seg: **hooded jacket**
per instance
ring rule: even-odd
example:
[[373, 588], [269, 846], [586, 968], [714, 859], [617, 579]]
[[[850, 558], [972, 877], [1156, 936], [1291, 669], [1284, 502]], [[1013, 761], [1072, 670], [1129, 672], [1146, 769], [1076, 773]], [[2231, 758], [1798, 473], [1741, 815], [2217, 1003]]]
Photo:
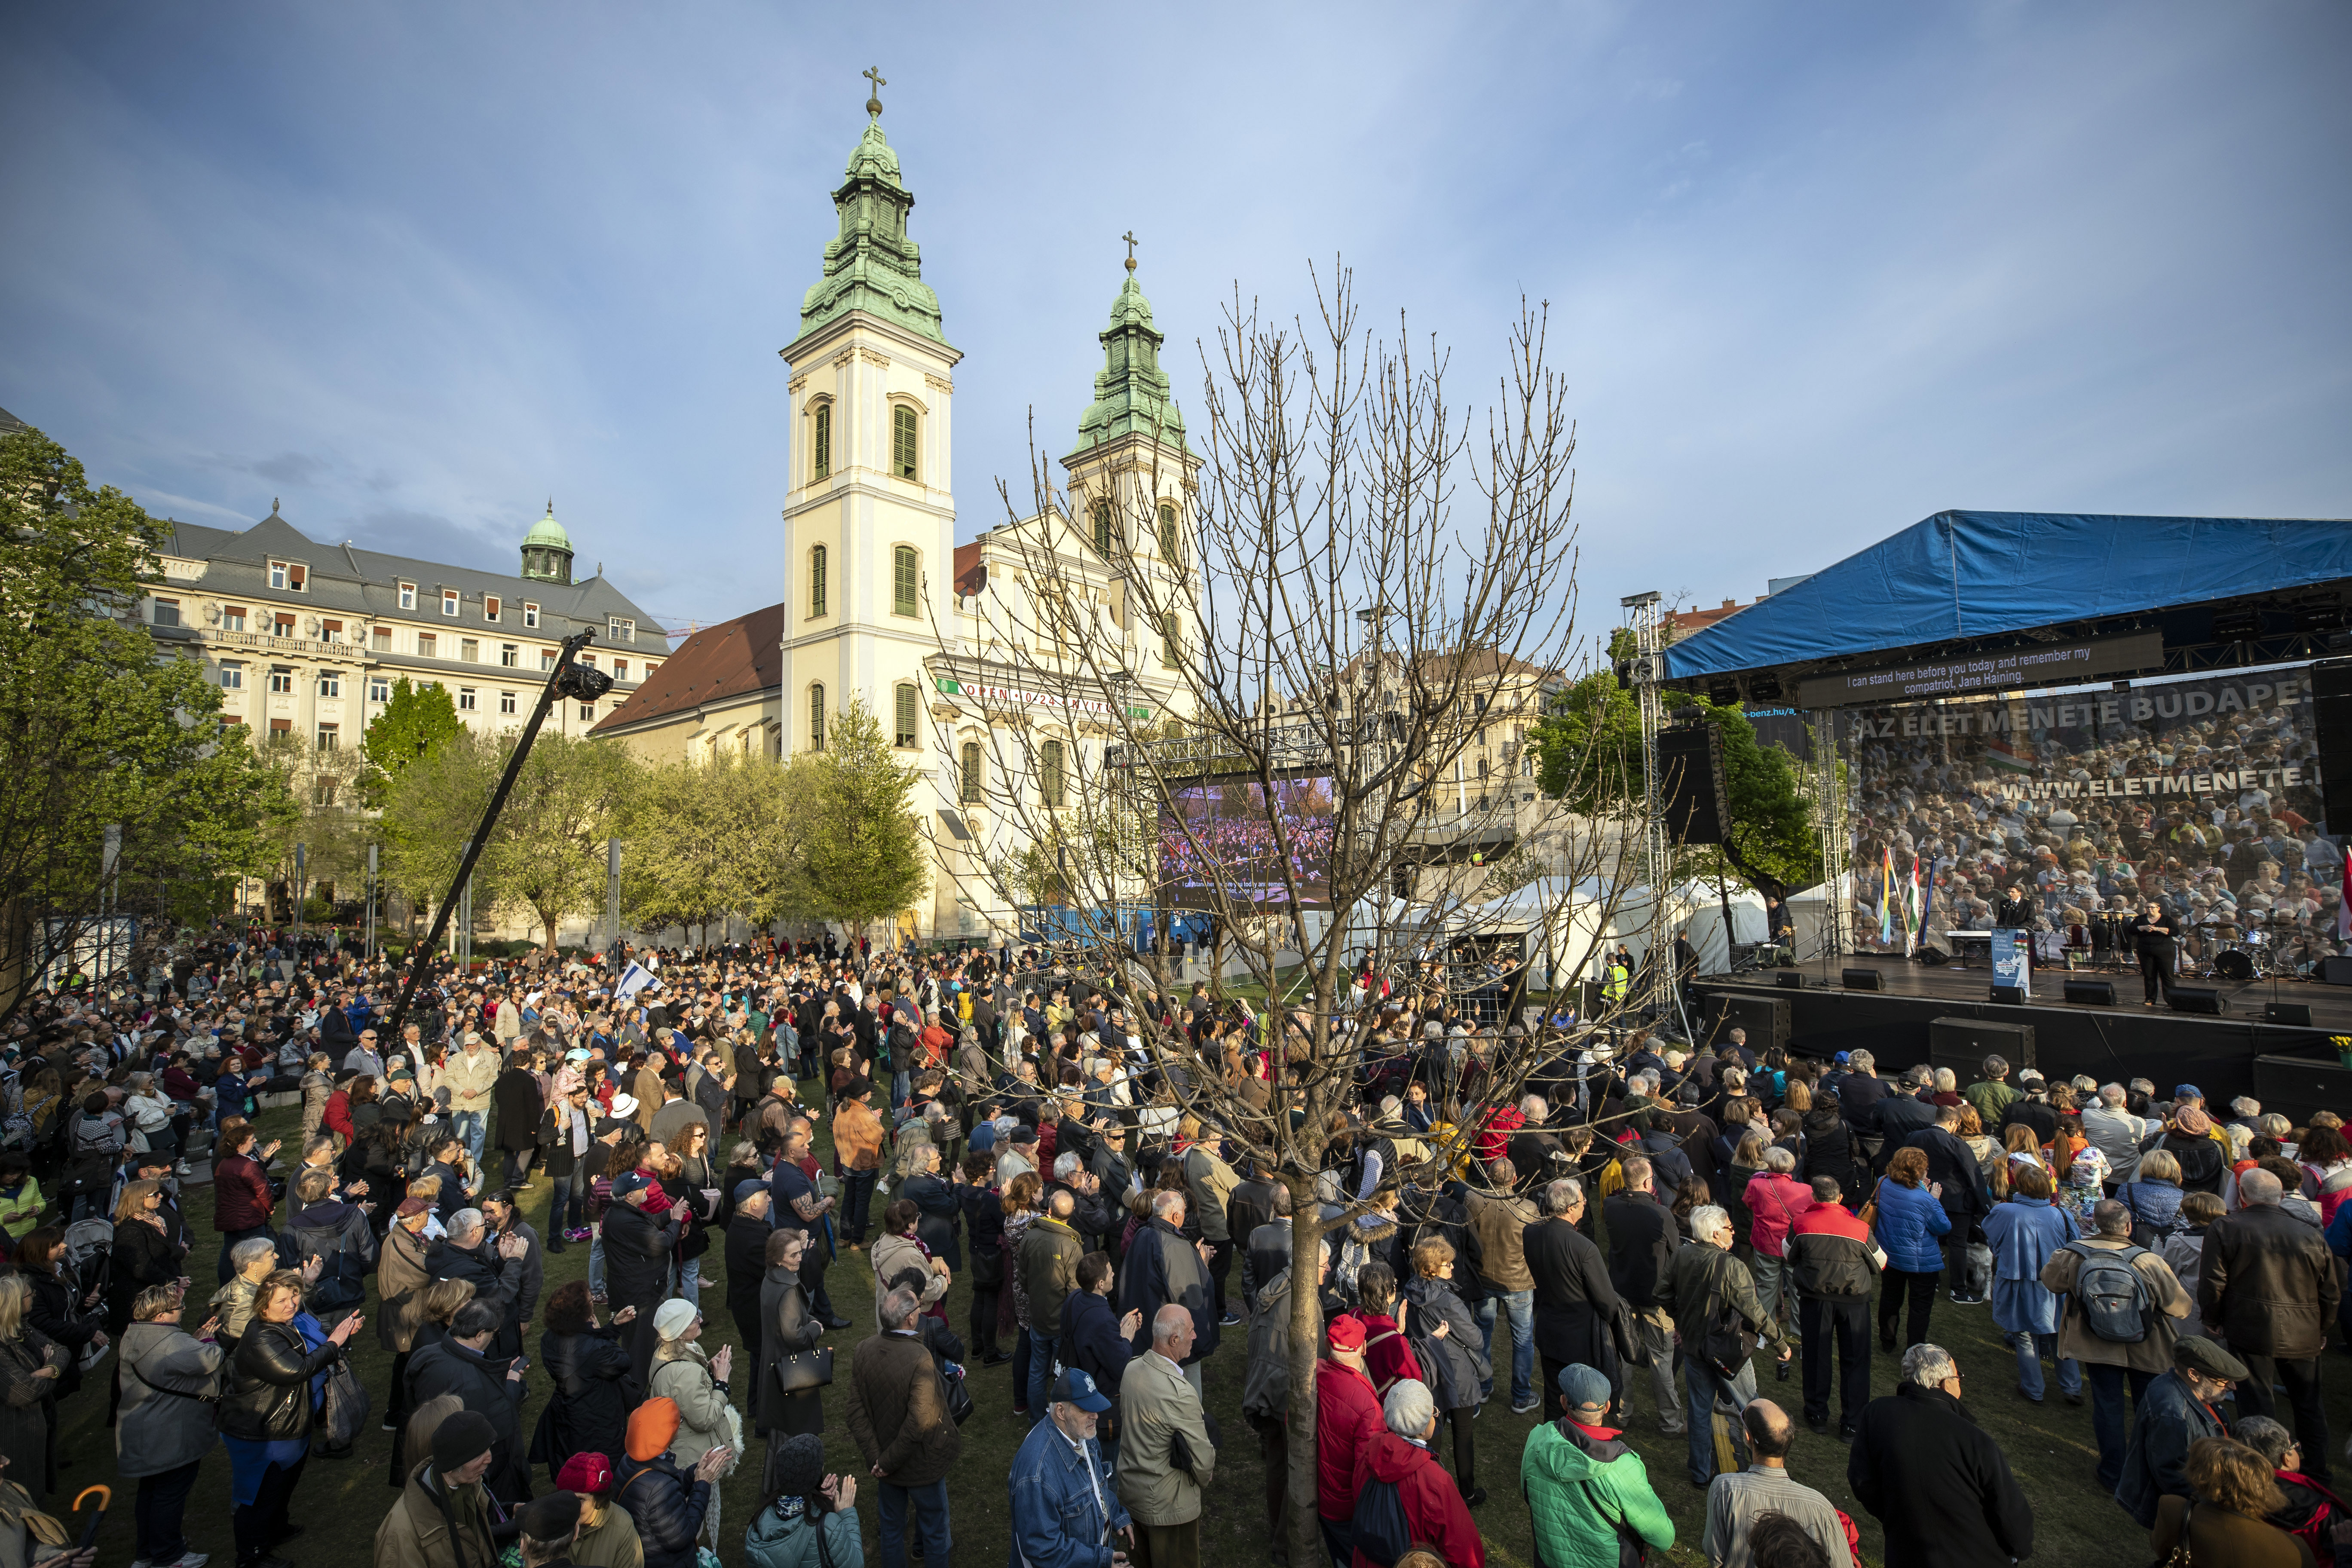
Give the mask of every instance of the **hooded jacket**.
[[[1359, 1494], [1375, 1479], [1395, 1487], [1412, 1540], [1431, 1545], [1451, 1568], [1485, 1568], [1484, 1542], [1454, 1481], [1426, 1447], [1383, 1429], [1360, 1453], [1352, 1489]], [[1380, 1568], [1359, 1548], [1352, 1552], [1352, 1568]]]
[[352, 1205], [331, 1195], [291, 1215], [278, 1239], [279, 1258], [285, 1267], [299, 1269], [314, 1255], [325, 1261], [321, 1276], [308, 1294], [308, 1307], [315, 1313], [343, 1310], [365, 1301], [367, 1276], [375, 1270], [379, 1247], [367, 1215]]
[[1538, 1561], [1549, 1568], [1617, 1568], [1627, 1560], [1626, 1547], [1636, 1543], [1661, 1554], [1674, 1545], [1674, 1523], [1649, 1482], [1643, 1461], [1612, 1427], [1585, 1427], [1565, 1417], [1538, 1425], [1522, 1448], [1522, 1489], [1529, 1506]]
[[476, 1495], [459, 1501], [447, 1498], [428, 1460], [417, 1466], [404, 1486], [399, 1499], [380, 1522], [374, 1537], [374, 1568], [495, 1568], [499, 1553], [489, 1532], [498, 1507], [478, 1482], [460, 1489]]
[[1315, 1430], [1318, 1516], [1327, 1521], [1344, 1521], [1352, 1518], [1355, 1509], [1355, 1471], [1361, 1450], [1385, 1430], [1381, 1402], [1367, 1375], [1332, 1360], [1318, 1360], [1316, 1370], [1317, 1418]]
[[120, 1344], [121, 1396], [117, 1421], [118, 1473], [129, 1479], [166, 1472], [199, 1459], [212, 1446], [216, 1435], [213, 1404], [207, 1398], [216, 1393], [224, 1353], [221, 1346], [197, 1342], [176, 1323], [135, 1321], [124, 1331]]
[[[821, 1568], [829, 1560], [832, 1568], [861, 1568], [865, 1559], [856, 1510], [828, 1510], [821, 1519], [813, 1520], [803, 1511], [795, 1511], [790, 1519], [782, 1518], [774, 1505], [761, 1509], [744, 1536], [745, 1555], [752, 1568]], [[824, 1550], [821, 1553], [817, 1536], [823, 1531]]]
[[[1405, 1283], [1402, 1293], [1411, 1307], [1407, 1320], [1412, 1348], [1429, 1380], [1428, 1384], [1440, 1411], [1477, 1406], [1483, 1403], [1482, 1387], [1493, 1373], [1475, 1317], [1449, 1281], [1418, 1277]], [[1440, 1321], [1448, 1325], [1446, 1335], [1437, 1338], [1431, 1331]]]

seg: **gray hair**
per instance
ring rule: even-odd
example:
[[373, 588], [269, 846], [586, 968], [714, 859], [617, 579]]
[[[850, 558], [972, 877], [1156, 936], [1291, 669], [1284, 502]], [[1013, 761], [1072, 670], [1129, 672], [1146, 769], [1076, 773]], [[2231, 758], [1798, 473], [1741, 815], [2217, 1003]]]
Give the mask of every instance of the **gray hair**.
[[1435, 1415], [1434, 1399], [1428, 1386], [1419, 1380], [1405, 1379], [1392, 1385], [1383, 1400], [1383, 1418], [1388, 1430], [1400, 1436], [1419, 1438], [1426, 1433]]
[[772, 1200], [772, 1194], [767, 1187], [761, 1186], [736, 1201], [735, 1206], [738, 1213], [751, 1214], [755, 1216], [766, 1211]]
[[1154, 1195], [1151, 1205], [1154, 1216], [1175, 1223], [1171, 1216], [1184, 1209], [1186, 1201], [1184, 1194], [1170, 1191], [1164, 1191]]
[[1934, 1070], [1934, 1082], [1938, 1092], [1950, 1092], [1957, 1089], [1957, 1076], [1953, 1069], [1947, 1068], [1938, 1068]]
[[233, 1273], [241, 1274], [264, 1256], [276, 1256], [277, 1243], [266, 1237], [254, 1237], [235, 1244], [230, 1252]]
[[2241, 1205], [2246, 1207], [2276, 1205], [2281, 1201], [2284, 1188], [2280, 1179], [2267, 1171], [2256, 1169], [2245, 1172], [2239, 1179], [2239, 1195]]
[[1083, 1169], [1084, 1163], [1082, 1157], [1075, 1151], [1061, 1152], [1057, 1157], [1052, 1172], [1056, 1179], [1066, 1182]]
[[919, 1298], [916, 1292], [901, 1288], [891, 1289], [884, 1298], [878, 1310], [881, 1321], [885, 1328], [894, 1330], [902, 1329], [911, 1324], [919, 1309]]
[[1987, 1078], [1995, 1078], [2006, 1074], [2010, 1066], [2006, 1059], [1998, 1054], [1991, 1054], [1983, 1058], [1981, 1069]]
[[2133, 1227], [2133, 1213], [2126, 1204], [2113, 1200], [2101, 1200], [2093, 1206], [2091, 1216], [2094, 1227], [2099, 1236], [2109, 1238], [2128, 1237]]
[[1729, 1229], [1730, 1220], [1727, 1211], [1720, 1205], [1706, 1205], [1694, 1208], [1689, 1216], [1689, 1226], [1694, 1237], [1711, 1237], [1718, 1229]]
[[1178, 1303], [1170, 1303], [1162, 1306], [1155, 1315], [1151, 1322], [1152, 1339], [1155, 1344], [1171, 1341], [1190, 1319], [1189, 1310]]
[[1531, 1121], [1541, 1121], [1547, 1117], [1549, 1109], [1546, 1100], [1540, 1095], [1529, 1094], [1522, 1099], [1518, 1106], [1519, 1111]]
[[2295, 1439], [2284, 1426], [2272, 1418], [2259, 1415], [2244, 1415], [2234, 1424], [2231, 1435], [2237, 1440], [2262, 1454], [2266, 1464], [2276, 1469], [2288, 1452], [2298, 1446]]
[[457, 1210], [447, 1221], [446, 1229], [452, 1239], [486, 1229], [486, 1218], [478, 1208], [469, 1207]]
[[2252, 1118], [2261, 1114], [2261, 1106], [2259, 1101], [2251, 1097], [2240, 1096], [2231, 1101], [2230, 1108], [2233, 1114], [2242, 1117]]
[[2110, 1108], [2121, 1107], [2126, 1099], [2126, 1091], [2121, 1084], [2111, 1082], [2100, 1087], [2097, 1092], [2102, 1103]]
[[1584, 1195], [1581, 1183], [1574, 1178], [1558, 1178], [1545, 1184], [1540, 1190], [1539, 1209], [1545, 1215], [1554, 1217], [1564, 1215], [1582, 1204]]
[[1958, 1375], [1956, 1364], [1948, 1351], [1931, 1343], [1922, 1342], [1909, 1347], [1903, 1354], [1901, 1364], [1903, 1377], [1909, 1382], [1932, 1389]]
[[2275, 1112], [2263, 1114], [2256, 1119], [2256, 1131], [2259, 1135], [2271, 1138], [2284, 1143], [2292, 1131], [2292, 1124], [2289, 1118]]
[[1871, 1073], [1874, 1068], [1874, 1055], [1867, 1050], [1855, 1050], [1849, 1053], [1849, 1067], [1851, 1070], [1865, 1074]]
[[1792, 1173], [1796, 1167], [1796, 1157], [1792, 1152], [1783, 1147], [1774, 1146], [1767, 1150], [1765, 1156], [1765, 1166], [1769, 1171], [1778, 1173]]

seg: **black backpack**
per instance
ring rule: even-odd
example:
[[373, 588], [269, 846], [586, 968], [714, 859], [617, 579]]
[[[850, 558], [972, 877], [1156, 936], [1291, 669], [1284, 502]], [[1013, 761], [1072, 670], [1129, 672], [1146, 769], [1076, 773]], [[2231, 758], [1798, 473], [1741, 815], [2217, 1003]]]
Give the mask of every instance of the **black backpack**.
[[1376, 1478], [1370, 1480], [1357, 1497], [1353, 1523], [1352, 1546], [1381, 1568], [1390, 1568], [1412, 1549], [1413, 1537], [1395, 1484]]

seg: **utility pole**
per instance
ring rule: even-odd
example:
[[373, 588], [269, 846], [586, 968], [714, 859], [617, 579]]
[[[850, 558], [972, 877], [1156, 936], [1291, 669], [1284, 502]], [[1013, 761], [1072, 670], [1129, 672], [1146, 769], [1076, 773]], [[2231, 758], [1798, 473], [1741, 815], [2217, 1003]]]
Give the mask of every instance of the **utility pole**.
[[375, 929], [380, 845], [372, 842], [368, 847], [364, 956], [371, 962], [375, 954]]
[[306, 870], [306, 846], [298, 843], [294, 852], [295, 880], [292, 929], [294, 943], [298, 956], [302, 934], [307, 880]]
[[620, 886], [622, 850], [622, 841], [616, 837], [607, 839], [607, 879], [605, 906], [606, 925], [609, 935], [609, 952], [617, 955], [621, 943], [620, 915]]

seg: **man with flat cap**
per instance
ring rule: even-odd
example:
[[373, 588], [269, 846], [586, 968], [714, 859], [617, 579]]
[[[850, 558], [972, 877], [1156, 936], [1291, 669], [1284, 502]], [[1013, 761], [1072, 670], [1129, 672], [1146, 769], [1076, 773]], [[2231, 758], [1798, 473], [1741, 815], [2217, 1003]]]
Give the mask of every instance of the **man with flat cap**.
[[1097, 1423], [1112, 1404], [1085, 1370], [1074, 1367], [1064, 1370], [1050, 1386], [1045, 1418], [1034, 1425], [1012, 1463], [1009, 1483], [1014, 1552], [1031, 1568], [1113, 1568], [1132, 1542], [1133, 1528], [1097, 1444]]
[[374, 1538], [373, 1568], [493, 1568], [499, 1552], [491, 1536], [493, 1505], [482, 1483], [493, 1463], [497, 1432], [489, 1419], [473, 1410], [459, 1410], [443, 1421], [434, 1434], [430, 1457], [410, 1474], [397, 1501], [380, 1524]]
[[2189, 1500], [2195, 1495], [2184, 1471], [2189, 1448], [2199, 1438], [2230, 1435], [2219, 1407], [2238, 1383], [2249, 1377], [2246, 1365], [2213, 1340], [2192, 1335], [2180, 1337], [2173, 1345], [2172, 1370], [2154, 1379], [2136, 1404], [2135, 1422], [2115, 1498], [2145, 1528], [2153, 1528], [2159, 1501], [2167, 1495]]

